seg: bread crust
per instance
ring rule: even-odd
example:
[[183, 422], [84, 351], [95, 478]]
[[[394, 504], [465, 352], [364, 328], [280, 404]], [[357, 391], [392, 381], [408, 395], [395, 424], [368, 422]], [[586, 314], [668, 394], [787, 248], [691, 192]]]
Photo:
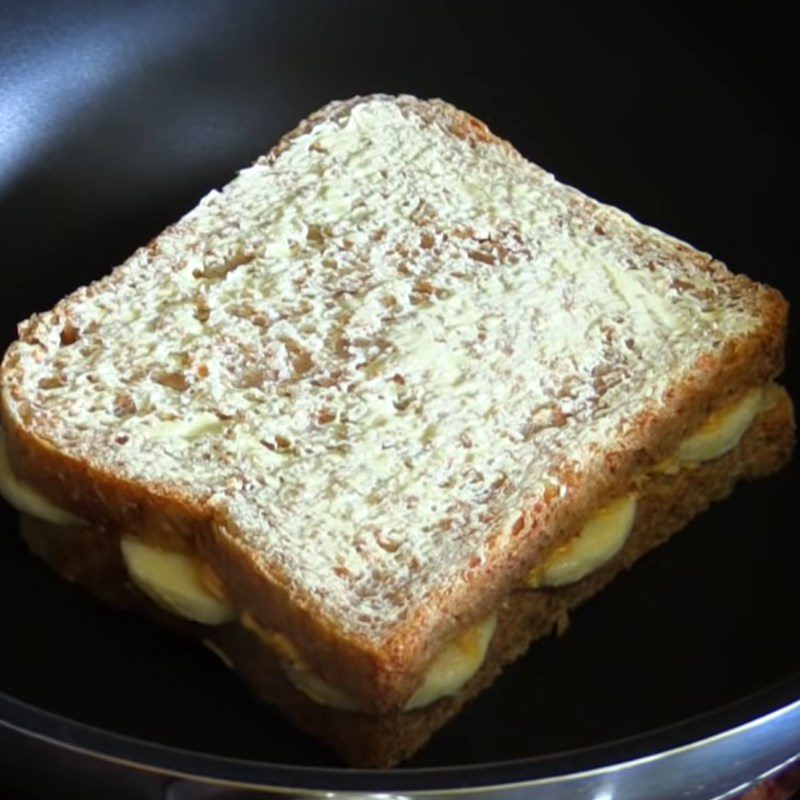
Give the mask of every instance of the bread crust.
[[640, 487], [636, 526], [623, 549], [611, 562], [575, 584], [555, 589], [530, 590], [518, 588], [505, 597], [500, 607], [496, 632], [482, 667], [458, 693], [413, 712], [392, 712], [378, 715], [340, 711], [319, 705], [297, 690], [286, 677], [275, 654], [252, 632], [236, 623], [211, 628], [182, 621], [160, 610], [129, 584], [116, 542], [107, 532], [85, 527], [64, 529], [25, 517], [21, 531], [30, 549], [64, 577], [84, 587], [116, 607], [142, 610], [175, 630], [211, 642], [231, 660], [233, 667], [265, 701], [276, 704], [295, 724], [329, 744], [350, 765], [362, 767], [391, 767], [414, 753], [469, 700], [491, 684], [506, 666], [526, 652], [531, 642], [567, 627], [569, 612], [601, 590], [646, 553], [662, 544], [712, 503], [729, 495], [737, 481], [759, 478], [775, 471], [789, 459], [793, 444], [794, 425], [792, 403], [784, 390], [772, 387], [772, 406], [762, 412], [735, 449], [715, 460], [671, 475], [652, 472]]
[[[426, 603], [410, 608], [404, 618], [379, 638], [344, 632], [317, 599], [298, 590], [292, 575], [278, 565], [257, 560], [233, 520], [172, 485], [144, 485], [121, 478], [113, 471], [76, 457], [54, 445], [27, 400], [20, 374], [18, 345], [11, 345], [0, 367], [0, 415], [15, 472], [55, 502], [109, 533], [125, 529], [204, 557], [220, 575], [236, 607], [248, 610], [259, 622], [290, 637], [313, 669], [375, 713], [401, 708], [443, 642], [503, 602], [547, 549], [572, 536], [605, 498], [622, 493], [637, 474], [662, 460], [714, 410], [751, 387], [771, 381], [782, 370], [787, 306], [779, 292], [728, 272], [719, 261], [655, 230], [632, 223], [627, 216], [573, 191], [571, 223], [579, 236], [593, 230], [624, 239], [633, 257], [656, 268], [673, 269], [680, 280], [695, 271], [712, 277], [734, 302], [747, 303], [759, 321], [755, 331], [714, 344], [693, 366], [691, 378], [672, 387], [658, 412], [645, 412], [629, 422], [626, 433], [589, 469], [579, 472], [568, 462], [557, 473], [568, 500], [554, 496], [522, 509], [511, 540], [489, 536], [489, 556], [469, 570], [460, 581], [430, 594]], [[508, 143], [493, 135], [483, 123], [443, 102], [402, 97], [395, 100], [402, 113], [417, 116], [463, 140], [494, 144], [513, 160], [524, 160]], [[324, 121], [344, 118], [369, 97], [329, 105], [290, 132], [260, 163], [271, 164], [293, 141]], [[34, 341], [44, 327], [69, 328], [71, 298], [64, 299], [55, 309], [20, 326], [20, 340]], [[101, 293], [115, 282], [115, 273], [78, 293]], [[163, 236], [180, 236], [180, 221], [144, 248], [156, 251]]]

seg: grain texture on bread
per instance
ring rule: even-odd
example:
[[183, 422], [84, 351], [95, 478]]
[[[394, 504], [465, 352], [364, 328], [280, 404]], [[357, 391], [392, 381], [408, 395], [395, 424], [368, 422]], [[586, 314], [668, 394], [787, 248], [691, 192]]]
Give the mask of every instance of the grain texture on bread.
[[22, 533], [31, 550], [64, 576], [118, 607], [145, 611], [171, 627], [211, 643], [266, 701], [276, 705], [297, 725], [331, 745], [351, 766], [389, 767], [412, 755], [448, 720], [454, 716], [464, 704], [494, 681], [501, 669], [524, 653], [531, 642], [566, 627], [569, 612], [605, 587], [643, 555], [664, 542], [710, 504], [727, 496], [737, 481], [762, 477], [781, 467], [789, 457], [793, 443], [793, 410], [786, 391], [771, 387], [772, 402], [756, 420], [735, 449], [717, 459], [676, 474], [651, 473], [641, 485], [636, 526], [622, 551], [607, 565], [573, 585], [555, 589], [514, 590], [500, 607], [497, 630], [482, 668], [458, 693], [421, 710], [380, 715], [356, 714], [322, 706], [302, 694], [286, 676], [278, 656], [251, 631], [237, 623], [212, 628], [181, 621], [154, 605], [128, 582], [115, 537], [88, 527], [61, 528], [28, 517], [23, 520]]
[[271, 151], [103, 279], [23, 324], [3, 362], [0, 409], [15, 472], [66, 508], [108, 530], [130, 530], [199, 553], [214, 566], [235, 606], [291, 638], [317, 672], [374, 712], [401, 708], [443, 640], [498, 605], [553, 542], [572, 535], [604, 500], [663, 457], [717, 405], [777, 375], [781, 366], [786, 307], [778, 292], [731, 273], [715, 259], [559, 183], [470, 116], [440, 101], [375, 96], [331, 104], [304, 122]]

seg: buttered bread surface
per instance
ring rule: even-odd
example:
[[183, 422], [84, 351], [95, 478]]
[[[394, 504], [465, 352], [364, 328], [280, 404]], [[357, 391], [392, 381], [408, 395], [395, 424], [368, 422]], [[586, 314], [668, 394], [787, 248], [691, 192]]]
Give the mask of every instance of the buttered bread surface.
[[[700, 387], [722, 373], [725, 347], [777, 324], [764, 309], [783, 307], [771, 291], [729, 274], [718, 262], [559, 183], [469, 117], [441, 102], [374, 96], [327, 107], [108, 276], [28, 321], [5, 357], [2, 375], [3, 411], [8, 426], [28, 429], [45, 448], [61, 451], [96, 472], [199, 508], [220, 535], [234, 539], [263, 573], [286, 585], [338, 633], [378, 647], [414, 618], [423, 632], [444, 609], [457, 617], [464, 578], [489, 574], [517, 541], [534, 549], [546, 512], [580, 498], [580, 475], [608, 474], [608, 453], [654, 443], [641, 437], [642, 419], [675, 413], [675, 387]], [[761, 384], [779, 368], [770, 362], [754, 380]]]

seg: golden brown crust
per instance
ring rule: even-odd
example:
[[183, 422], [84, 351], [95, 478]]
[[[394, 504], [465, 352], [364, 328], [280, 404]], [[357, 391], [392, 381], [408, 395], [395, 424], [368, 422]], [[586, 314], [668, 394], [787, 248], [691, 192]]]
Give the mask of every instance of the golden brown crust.
[[[659, 233], [626, 224], [621, 213], [608, 208], [603, 226], [629, 238], [630, 252], [647, 258], [653, 269], [670, 269], [673, 264], [689, 262], [730, 290], [731, 297], [746, 298], [761, 323], [756, 332], [725, 342], [695, 364], [692, 380], [674, 387], [659, 414], [642, 414], [616, 452], [606, 452], [604, 468], [591, 474], [578, 474], [566, 463], [559, 478], [569, 490], [570, 502], [524, 509], [519, 517], [514, 544], [500, 548], [459, 583], [431, 598], [424, 608], [413, 609], [393, 634], [380, 643], [342, 636], [320, 610], [314, 598], [297, 594], [290, 575], [258, 565], [244, 544], [227, 534], [229, 522], [172, 488], [148, 489], [61, 452], [31, 427], [24, 396], [4, 380], [0, 411], [15, 472], [56, 502], [102, 527], [135, 531], [204, 556], [222, 578], [236, 606], [247, 609], [264, 624], [282, 631], [293, 639], [309, 663], [328, 680], [343, 687], [367, 706], [380, 711], [401, 705], [412, 692], [426, 666], [444, 640], [497, 605], [546, 550], [561, 538], [571, 537], [603, 498], [621, 493], [637, 473], [665, 457], [685, 435], [697, 427], [712, 409], [724, 405], [730, 398], [777, 375], [781, 371], [787, 305], [778, 292], [729, 273], [719, 262]], [[398, 104], [405, 114], [417, 114], [464, 140], [493, 142], [513, 158], [521, 158], [508, 143], [492, 135], [483, 123], [441, 101], [421, 102], [411, 98], [398, 98]], [[366, 97], [332, 105], [313, 115], [282, 141], [264, 160], [273, 160], [289, 142], [323, 120], [344, 116]], [[579, 213], [591, 201], [574, 191], [575, 225], [596, 225], [595, 215]], [[10, 375], [16, 367], [13, 345], [4, 358], [1, 375]], [[69, 299], [59, 304], [54, 312], [69, 331]], [[20, 329], [21, 338], [34, 336], [35, 320]], [[85, 291], [99, 292], [114, 279], [112, 275]], [[157, 239], [147, 247], [158, 248]]]
[[483, 570], [452, 589], [448, 597], [439, 597], [440, 605], [470, 610], [453, 618], [442, 615], [435, 635], [429, 636], [426, 648], [412, 624], [405, 626], [387, 648], [386, 661], [380, 670], [386, 677], [386, 691], [405, 697], [410, 695], [421, 671], [403, 671], [403, 659], [398, 655], [416, 646], [425, 656], [418, 661], [423, 665], [435, 654], [437, 647], [459, 627], [479, 620], [502, 600], [512, 586], [523, 578], [548, 550], [575, 535], [587, 518], [603, 504], [606, 498], [622, 495], [638, 474], [661, 461], [675, 451], [679, 443], [699, 427], [712, 411], [722, 407], [751, 388], [772, 380], [782, 369], [788, 305], [779, 292], [739, 276], [732, 276], [725, 270], [726, 278], [748, 286], [753, 302], [761, 314], [762, 325], [754, 334], [726, 342], [715, 358], [707, 357], [696, 364], [693, 379], [685, 384], [675, 386], [666, 400], [666, 408], [659, 414], [646, 413], [634, 421], [635, 435], [630, 437], [619, 450], [605, 454], [605, 470], [589, 475], [571, 474], [569, 465], [561, 475], [561, 483], [569, 488], [571, 499], [568, 504], [551, 509], [538, 506], [524, 509], [517, 524], [518, 543], [501, 553]]
[[[731, 398], [777, 374], [782, 365], [786, 305], [779, 293], [766, 289], [759, 296], [766, 312], [764, 329], [757, 335], [728, 345], [711, 384], [677, 388], [674, 397], [674, 416], [641, 420], [641, 448], [607, 455], [607, 472], [592, 482], [593, 491], [575, 485], [591, 498], [574, 502], [552, 527], [553, 535], [540, 536], [535, 547], [522, 556], [522, 546], [506, 554], [505, 562], [495, 564], [494, 572], [463, 584], [462, 593], [482, 595], [482, 602], [471, 604], [472, 612], [454, 621], [443, 617], [438, 635], [431, 637], [424, 648], [415, 643], [425, 654], [414, 671], [408, 670], [403, 655], [415, 634], [411, 624], [382, 652], [363, 651], [357, 642], [341, 642], [311, 608], [293, 601], [288, 580], [276, 584], [254, 569], [247, 552], [210, 522], [209, 516], [173, 493], [159, 496], [117, 478], [96, 473], [88, 464], [73, 460], [1, 414], [15, 471], [57, 502], [111, 528], [146, 532], [147, 537], [199, 553], [218, 571], [238, 607], [246, 608], [265, 624], [287, 633], [299, 646], [306, 659], [329, 681], [345, 688], [354, 696], [382, 711], [410, 696], [426, 663], [455, 626], [465, 626], [485, 615], [499, 600], [558, 539], [572, 536], [604, 497], [619, 495], [641, 469], [659, 462], [715, 408], [725, 405]], [[698, 364], [698, 385], [709, 370]]]
[[353, 766], [385, 767], [394, 765], [415, 752], [470, 699], [491, 684], [504, 667], [524, 653], [532, 641], [566, 627], [569, 611], [598, 592], [648, 551], [661, 544], [714, 501], [727, 497], [737, 480], [763, 477], [785, 464], [791, 453], [794, 431], [791, 401], [784, 390], [770, 387], [772, 405], [762, 413], [734, 450], [712, 462], [672, 475], [653, 473], [640, 485], [637, 518], [633, 532], [621, 553], [609, 564], [575, 584], [557, 589], [513, 591], [501, 604], [497, 629], [483, 666], [455, 697], [446, 698], [418, 711], [374, 715], [350, 713], [325, 708], [308, 699], [287, 680], [275, 655], [252, 633], [236, 623], [213, 628], [182, 622], [154, 607], [127, 583], [115, 538], [86, 528], [63, 529], [26, 518], [22, 533], [31, 549], [63, 575], [117, 606], [142, 608], [168, 625], [214, 643], [262, 698], [277, 705], [300, 727], [327, 742]]

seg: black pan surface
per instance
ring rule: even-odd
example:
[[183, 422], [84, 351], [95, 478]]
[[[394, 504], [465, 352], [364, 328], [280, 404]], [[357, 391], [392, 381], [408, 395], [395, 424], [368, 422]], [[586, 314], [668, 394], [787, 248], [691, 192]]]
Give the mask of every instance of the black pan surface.
[[[798, 300], [795, 105], [791, 29], [786, 20], [724, 8], [677, 12], [667, 4], [610, 4], [592, 9], [556, 4], [533, 5], [525, 15], [501, 4], [391, 3], [161, 2], [0, 3], [0, 347], [12, 341], [16, 322], [105, 272], [271, 145], [303, 116], [333, 98], [378, 91], [443, 97], [470, 111], [560, 178], [720, 257], [733, 268], [779, 287], [792, 303]], [[579, 767], [615, 753], [641, 755], [720, 730], [800, 697], [800, 646], [797, 631], [797, 465], [776, 476], [740, 489], [578, 612], [564, 638], [542, 642], [433, 740], [404, 770], [517, 761], [510, 774], [546, 772], [568, 750]], [[50, 574], [18, 543], [15, 516], [5, 504], [0, 509], [0, 601], [4, 610], [0, 665], [0, 693], [76, 722], [129, 737], [205, 754], [296, 766], [336, 766], [327, 753], [251, 697], [209, 652], [156, 630], [147, 622], [106, 610]], [[792, 325], [784, 384], [798, 397], [798, 325]]]

